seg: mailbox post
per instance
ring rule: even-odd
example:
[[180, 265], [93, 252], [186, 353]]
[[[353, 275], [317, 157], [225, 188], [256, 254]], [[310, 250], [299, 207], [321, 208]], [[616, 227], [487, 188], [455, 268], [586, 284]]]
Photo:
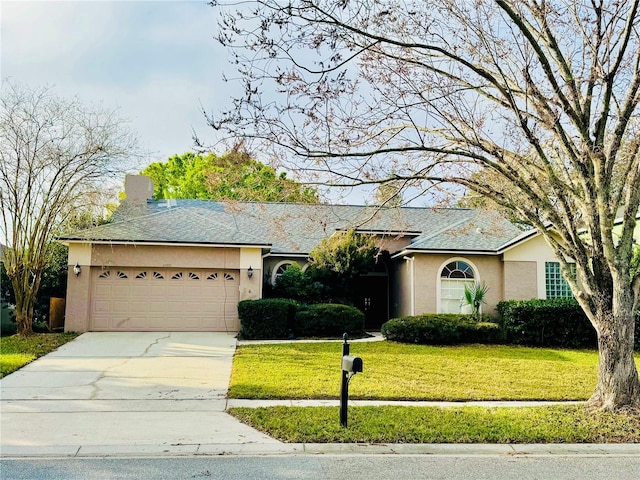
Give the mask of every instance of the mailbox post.
[[348, 339], [348, 334], [344, 333], [343, 338], [342, 361], [341, 365], [342, 371], [342, 377], [340, 401], [340, 422], [342, 427], [347, 427], [348, 390], [350, 379], [357, 373], [363, 371], [363, 363], [361, 358], [348, 355], [350, 352], [350, 347], [347, 341]]

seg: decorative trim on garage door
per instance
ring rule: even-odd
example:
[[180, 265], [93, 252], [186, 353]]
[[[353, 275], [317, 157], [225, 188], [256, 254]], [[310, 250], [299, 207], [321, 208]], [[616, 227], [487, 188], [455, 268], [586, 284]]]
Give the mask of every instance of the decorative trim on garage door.
[[237, 331], [239, 327], [237, 312], [237, 303], [239, 299], [239, 272], [235, 270], [156, 268], [133, 268], [115, 267], [107, 270], [94, 269], [92, 278], [91, 317], [91, 330], [108, 331]]

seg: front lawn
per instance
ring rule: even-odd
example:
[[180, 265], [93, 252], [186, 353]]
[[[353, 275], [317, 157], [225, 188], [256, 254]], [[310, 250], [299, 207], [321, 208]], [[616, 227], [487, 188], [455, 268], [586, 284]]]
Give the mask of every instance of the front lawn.
[[350, 407], [348, 428], [340, 427], [338, 407], [298, 407], [232, 408], [229, 412], [245, 423], [281, 441], [296, 443], [552, 443], [640, 443], [640, 415], [631, 413], [618, 414], [603, 412], [592, 412], [580, 405], [516, 408], [492, 408], [472, 407], [450, 408], [381, 406], [375, 407]]
[[[446, 346], [410, 345], [383, 341], [367, 343], [351, 343], [351, 354], [362, 357], [365, 371], [355, 376], [350, 385], [350, 397], [354, 399], [467, 401], [472, 400], [586, 400], [595, 388], [597, 369], [597, 352], [588, 350], [561, 350], [490, 345]], [[341, 343], [294, 343], [239, 346], [235, 355], [229, 393], [230, 398], [269, 399], [338, 399], [340, 386], [340, 367], [342, 347]]]
[[71, 333], [48, 333], [44, 334], [35, 334], [29, 337], [23, 337], [15, 335], [0, 338], [0, 378], [15, 371], [34, 360], [58, 348], [62, 345], [76, 338], [79, 334]]

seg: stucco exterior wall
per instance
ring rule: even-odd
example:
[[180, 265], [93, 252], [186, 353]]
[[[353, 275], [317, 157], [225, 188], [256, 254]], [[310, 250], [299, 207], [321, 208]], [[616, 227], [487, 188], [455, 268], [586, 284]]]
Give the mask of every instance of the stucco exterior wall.
[[482, 309], [484, 313], [495, 314], [496, 304], [503, 299], [504, 291], [504, 286], [501, 256], [480, 256], [476, 255], [460, 256], [445, 254], [416, 254], [415, 259], [415, 314], [430, 313], [436, 313], [440, 311], [440, 274], [444, 266], [448, 263], [455, 260], [462, 260], [472, 265], [477, 273], [476, 281], [487, 283], [489, 288], [486, 298], [486, 303]]
[[89, 323], [88, 323], [90, 303], [91, 281], [90, 266], [81, 264], [82, 271], [77, 277], [72, 270], [76, 262], [71, 263], [71, 253], [72, 249], [70, 248], [67, 289], [67, 293], [65, 311], [65, 331], [70, 332], [87, 332]]
[[538, 263], [535, 261], [504, 261], [504, 300], [528, 300], [534, 298], [538, 298]]
[[393, 263], [391, 269], [392, 273], [392, 277], [396, 280], [390, 284], [390, 317], [395, 318], [414, 314], [411, 309], [412, 305], [412, 298], [413, 292], [411, 279], [412, 277], [412, 259], [407, 260], [400, 258]]
[[[261, 264], [262, 262], [262, 250], [259, 248], [241, 248], [239, 254], [240, 282], [240, 301], [258, 299], [262, 297], [262, 287], [263, 289]], [[247, 275], [250, 268], [252, 272], [252, 276]]]
[[375, 237], [375, 244], [379, 247], [381, 251], [387, 251], [393, 254], [394, 253], [403, 249], [410, 245], [411, 241], [414, 237], [412, 236], [382, 236], [380, 235]]
[[[529, 240], [510, 249], [504, 253], [504, 259], [505, 263], [511, 263], [509, 269], [514, 270], [522, 269], [533, 274], [532, 266], [516, 266], [516, 262], [535, 263], [535, 275], [536, 283], [535, 292], [530, 283], [532, 278], [520, 277], [510, 289], [513, 295], [520, 295], [523, 299], [538, 298], [542, 299], [546, 298], [545, 272], [545, 262], [556, 262], [557, 258], [551, 248], [546, 241], [541, 235], [537, 235]], [[511, 280], [517, 273], [509, 271], [508, 275]], [[522, 292], [514, 292], [513, 290], [520, 287], [522, 285]], [[509, 296], [505, 299], [516, 299], [519, 297], [513, 296]]]
[[185, 246], [122, 245], [92, 245], [91, 265], [107, 268], [112, 266], [145, 267], [155, 266], [177, 268], [207, 268], [240, 269], [240, 248], [203, 247]]

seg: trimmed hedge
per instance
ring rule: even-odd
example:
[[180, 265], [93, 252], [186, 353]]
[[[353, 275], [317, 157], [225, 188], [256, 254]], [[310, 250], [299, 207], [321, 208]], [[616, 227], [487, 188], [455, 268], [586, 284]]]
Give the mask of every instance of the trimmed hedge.
[[289, 299], [260, 299], [242, 301], [238, 303], [238, 312], [240, 320], [240, 337], [246, 339], [285, 339], [290, 338], [294, 335], [303, 337], [322, 336], [334, 336], [339, 337], [346, 332], [351, 336], [363, 334], [364, 330], [364, 314], [357, 308], [339, 304], [323, 304], [305, 305]]
[[[496, 305], [501, 318], [501, 327], [508, 342], [521, 345], [552, 347], [581, 348], [597, 348], [597, 336], [594, 328], [575, 299], [552, 299], [544, 300], [534, 299], [523, 301], [503, 301]], [[640, 350], [640, 312], [636, 312], [635, 319], [635, 348]]]
[[585, 348], [597, 348], [597, 337], [594, 329], [581, 308], [574, 299], [550, 299], [546, 300], [534, 299], [523, 301], [503, 301], [496, 305], [501, 318], [501, 326], [508, 342], [513, 344], [546, 347]]
[[293, 331], [294, 327], [296, 307], [296, 302], [286, 299], [261, 299], [259, 300], [246, 300], [238, 302], [238, 313], [240, 320], [240, 337], [247, 339], [287, 339]]
[[500, 339], [500, 329], [498, 324], [490, 322], [477, 322], [467, 315], [449, 314], [424, 314], [419, 316], [407, 316], [390, 320], [382, 325], [381, 330], [382, 335], [388, 340], [404, 343], [439, 345], [445, 345], [465, 343], [498, 343]]
[[365, 318], [363, 312], [356, 308], [351, 306], [339, 304], [315, 304], [302, 306], [296, 313], [295, 318], [295, 329], [297, 336], [307, 337], [322, 336], [340, 336], [345, 332], [352, 336], [364, 333], [364, 324]]

